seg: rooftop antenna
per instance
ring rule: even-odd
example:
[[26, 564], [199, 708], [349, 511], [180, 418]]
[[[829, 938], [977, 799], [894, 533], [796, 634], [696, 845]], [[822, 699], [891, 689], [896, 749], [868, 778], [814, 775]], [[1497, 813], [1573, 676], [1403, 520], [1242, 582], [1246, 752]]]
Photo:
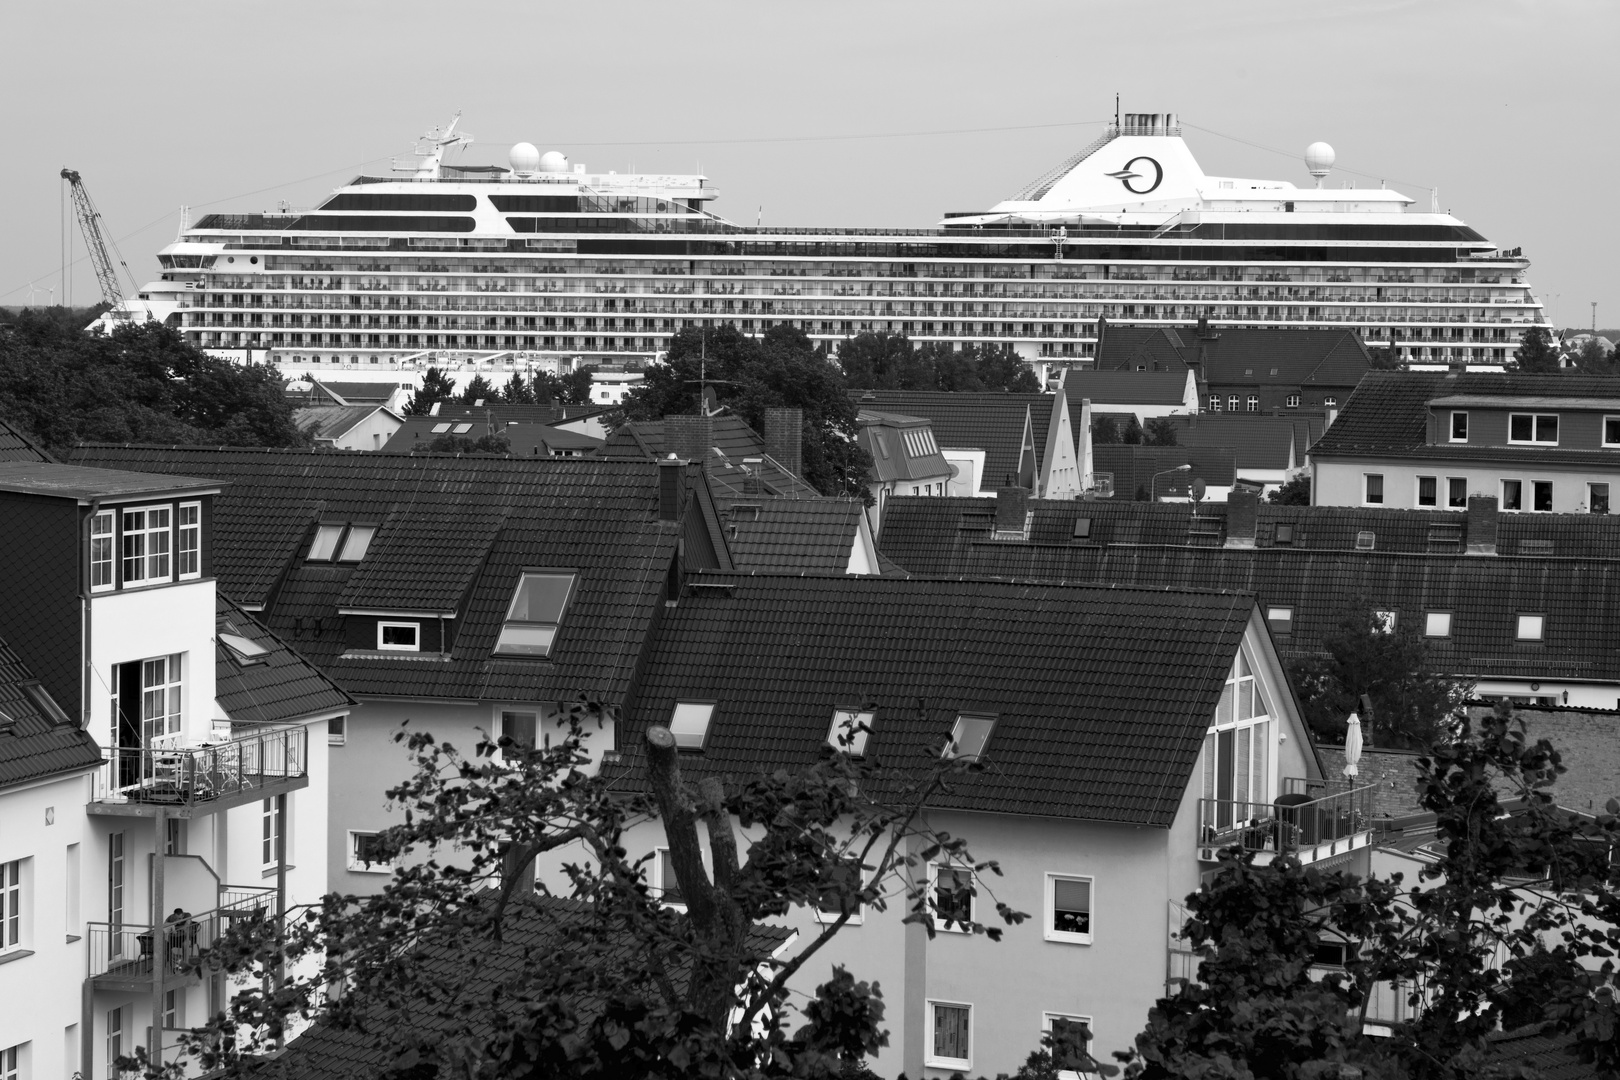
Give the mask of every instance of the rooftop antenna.
[[1595, 336], [1596, 333], [1596, 313], [1597, 301], [1591, 301], [1592, 316], [1591, 331]]
[[1118, 92], [1116, 92], [1116, 106], [1114, 124], [1116, 131], [1120, 128], [1120, 96]]

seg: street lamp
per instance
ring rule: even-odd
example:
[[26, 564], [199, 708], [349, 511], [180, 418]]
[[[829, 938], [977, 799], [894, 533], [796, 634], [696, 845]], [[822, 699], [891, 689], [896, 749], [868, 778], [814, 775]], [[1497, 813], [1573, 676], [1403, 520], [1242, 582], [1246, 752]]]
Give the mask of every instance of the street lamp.
[[1150, 501], [1157, 502], [1156, 491], [1156, 484], [1158, 477], [1177, 473], [1190, 472], [1191, 468], [1191, 464], [1183, 464], [1170, 469], [1164, 470], [1154, 474], [1150, 482]]

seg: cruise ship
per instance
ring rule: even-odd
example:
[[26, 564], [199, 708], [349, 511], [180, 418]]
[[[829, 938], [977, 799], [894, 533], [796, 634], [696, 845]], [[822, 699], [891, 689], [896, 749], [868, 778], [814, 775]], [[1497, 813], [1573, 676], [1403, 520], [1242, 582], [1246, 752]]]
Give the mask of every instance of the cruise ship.
[[1085, 366], [1093, 361], [1099, 322], [1139, 326], [1346, 327], [1410, 364], [1497, 365], [1509, 359], [1527, 325], [1546, 322], [1520, 249], [1502, 250], [1457, 218], [1393, 190], [1329, 183], [1332, 148], [1314, 143], [1304, 157], [1312, 185], [1206, 175], [1172, 114], [1124, 114], [1096, 140], [986, 211], [948, 213], [929, 229], [787, 228], [737, 225], [711, 210], [719, 195], [706, 176], [597, 172], [524, 142], [511, 148], [508, 166], [451, 164], [445, 157], [471, 141], [452, 124], [429, 133], [385, 175], [359, 175], [312, 210], [204, 216], [159, 253], [161, 276], [129, 301], [131, 316], [168, 321], [200, 347], [250, 362], [275, 361], [288, 375], [419, 372], [427, 366], [506, 369], [658, 357], [679, 328], [727, 323], [754, 334], [785, 320], [827, 344], [867, 331], [903, 334], [916, 341], [1008, 344], [1033, 364]]

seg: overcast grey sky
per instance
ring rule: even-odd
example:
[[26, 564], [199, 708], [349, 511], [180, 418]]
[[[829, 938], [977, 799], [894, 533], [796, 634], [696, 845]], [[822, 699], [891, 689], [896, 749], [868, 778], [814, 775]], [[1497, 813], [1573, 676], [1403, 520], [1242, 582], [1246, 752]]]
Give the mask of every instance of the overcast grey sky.
[[[199, 212], [310, 205], [369, 161], [373, 170], [458, 110], [477, 142], [463, 160], [504, 163], [510, 143], [524, 139], [600, 170], [704, 171], [722, 194], [714, 210], [737, 221], [820, 226], [930, 226], [945, 211], [983, 209], [1095, 136], [1120, 92], [1124, 111], [1179, 112], [1207, 173], [1310, 182], [1298, 155], [1317, 138], [1336, 147], [1341, 180], [1390, 184], [1427, 204], [1430, 186], [1447, 208], [1502, 246], [1522, 246], [1533, 262], [1531, 281], [1562, 324], [1586, 325], [1596, 299], [1599, 325], [1620, 326], [1620, 228], [1617, 217], [1620, 3], [1609, 0], [1365, 0], [1208, 3], [819, 0], [815, 3], [390, 1], [10, 2], [0, 20], [8, 46], [0, 83], [12, 119], [12, 164], [0, 172], [0, 304], [19, 304], [60, 280], [61, 167], [78, 168], [137, 279], [155, 277], [155, 251], [174, 236], [181, 203]], [[77, 304], [98, 298], [87, 261], [70, 271]]]

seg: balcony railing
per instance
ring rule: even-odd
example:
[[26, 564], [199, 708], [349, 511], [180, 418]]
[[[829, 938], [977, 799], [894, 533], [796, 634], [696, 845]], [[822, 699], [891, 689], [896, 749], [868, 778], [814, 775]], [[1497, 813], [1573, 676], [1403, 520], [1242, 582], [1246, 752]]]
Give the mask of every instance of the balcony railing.
[[1199, 844], [1208, 858], [1221, 848], [1236, 847], [1270, 857], [1291, 853], [1305, 862], [1365, 846], [1371, 828], [1374, 784], [1352, 785], [1345, 782], [1285, 778], [1285, 793], [1273, 802], [1212, 799], [1200, 799]]
[[[165, 959], [161, 976], [165, 983], [184, 982], [195, 978], [194, 961], [239, 920], [276, 917], [276, 892], [272, 888], [221, 886], [219, 907], [214, 910], [163, 923], [156, 931], [163, 934]], [[126, 922], [94, 922], [87, 924], [88, 975], [100, 988], [112, 990], [139, 990], [150, 986], [154, 977], [155, 946], [154, 929], [150, 924]]]
[[262, 791], [267, 796], [290, 781], [307, 779], [307, 730], [301, 726], [267, 728], [220, 743], [193, 747], [116, 747], [103, 749], [103, 761], [95, 779], [91, 804], [137, 804], [190, 808], [227, 799], [239, 801]]

